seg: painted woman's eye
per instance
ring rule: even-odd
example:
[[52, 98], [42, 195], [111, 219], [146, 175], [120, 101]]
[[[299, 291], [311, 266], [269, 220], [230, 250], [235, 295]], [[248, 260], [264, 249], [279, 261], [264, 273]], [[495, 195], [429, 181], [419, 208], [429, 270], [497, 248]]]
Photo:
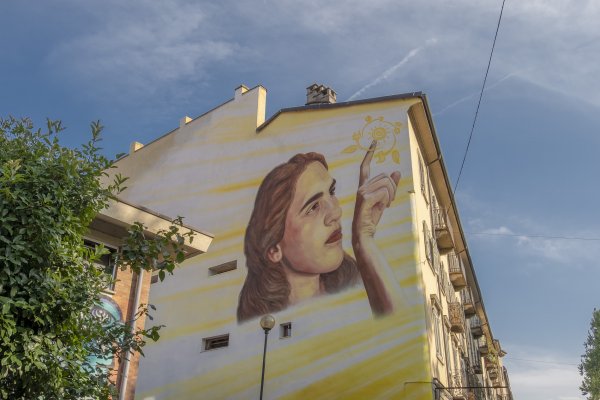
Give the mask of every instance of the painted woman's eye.
[[318, 211], [320, 206], [318, 201], [314, 203], [308, 208], [307, 213], [309, 215]]
[[335, 186], [331, 186], [329, 192], [331, 196], [334, 196], [335, 194], [336, 188]]

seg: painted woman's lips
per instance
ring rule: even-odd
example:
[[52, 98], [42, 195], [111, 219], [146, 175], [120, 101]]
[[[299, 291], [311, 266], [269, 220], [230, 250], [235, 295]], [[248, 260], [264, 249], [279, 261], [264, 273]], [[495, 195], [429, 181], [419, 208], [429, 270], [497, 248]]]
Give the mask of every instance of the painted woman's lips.
[[337, 229], [339, 230], [334, 231], [327, 240], [326, 243], [327, 244], [331, 244], [340, 241], [342, 238], [342, 234], [341, 229]]

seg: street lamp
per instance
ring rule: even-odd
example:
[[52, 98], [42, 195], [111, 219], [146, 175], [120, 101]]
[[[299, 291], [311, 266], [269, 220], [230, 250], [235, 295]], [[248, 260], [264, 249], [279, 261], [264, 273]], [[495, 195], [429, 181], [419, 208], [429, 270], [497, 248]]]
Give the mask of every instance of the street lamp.
[[270, 330], [274, 327], [275, 323], [275, 319], [272, 315], [268, 314], [263, 316], [260, 321], [260, 325], [264, 331], [265, 335], [264, 344], [263, 357], [262, 366], [261, 381], [260, 396], [260, 400], [262, 400], [263, 396], [264, 379], [267, 344], [267, 338]]

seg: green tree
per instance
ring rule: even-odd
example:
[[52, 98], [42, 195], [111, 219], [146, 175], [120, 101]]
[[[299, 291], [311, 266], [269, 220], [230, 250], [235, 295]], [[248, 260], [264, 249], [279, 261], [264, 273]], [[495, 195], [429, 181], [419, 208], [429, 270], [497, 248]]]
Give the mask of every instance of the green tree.
[[[111, 278], [93, 266], [93, 261], [108, 252], [101, 247], [90, 249], [84, 245], [83, 238], [95, 216], [122, 190], [126, 179], [117, 174], [109, 186], [101, 185], [100, 180], [114, 163], [102, 155], [99, 144], [102, 127], [99, 122], [91, 123], [91, 139], [79, 148], [66, 148], [59, 143], [58, 133], [63, 130], [60, 121], [48, 121], [45, 130], [35, 130], [30, 120], [10, 118], [0, 120], [0, 399], [106, 399], [115, 394], [114, 382], [110, 382], [110, 371], [88, 361], [93, 357], [125, 357], [128, 353], [141, 352], [147, 338], [157, 340], [160, 326], [132, 331], [130, 325], [120, 323], [105, 327], [89, 310], [100, 301], [100, 295]], [[169, 229], [152, 238], [145, 238], [143, 224], [133, 224], [118, 256], [118, 266], [137, 272], [159, 268], [161, 280], [167, 271], [171, 274], [177, 263], [183, 261], [183, 244], [193, 239], [192, 234], [180, 234], [181, 217]], [[146, 306], [138, 310], [137, 317], [149, 314]]]
[[587, 339], [584, 344], [586, 353], [582, 355], [582, 360], [579, 366], [579, 372], [583, 377], [583, 381], [580, 387], [583, 395], [587, 396], [587, 400], [600, 400], [600, 310], [594, 310]]

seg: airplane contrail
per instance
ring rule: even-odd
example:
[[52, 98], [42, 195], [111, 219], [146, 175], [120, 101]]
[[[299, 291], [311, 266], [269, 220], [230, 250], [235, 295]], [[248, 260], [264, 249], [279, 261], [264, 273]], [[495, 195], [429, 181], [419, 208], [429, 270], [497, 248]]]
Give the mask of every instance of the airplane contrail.
[[[437, 112], [433, 113], [433, 116], [437, 116], [458, 105], [459, 104], [464, 102], [470, 99], [481, 92], [474, 92], [446, 106], [441, 110]], [[516, 71], [506, 75], [500, 79], [484, 89], [484, 93], [496, 87], [506, 80], [518, 74], [523, 71]]]
[[437, 39], [433, 38], [428, 40], [425, 45], [420, 46], [413, 49], [399, 62], [386, 70], [374, 80], [364, 86], [347, 99], [348, 102], [354, 99], [359, 96], [367, 90], [385, 80], [397, 70], [408, 62], [412, 58], [416, 55], [428, 45], [436, 43]]

